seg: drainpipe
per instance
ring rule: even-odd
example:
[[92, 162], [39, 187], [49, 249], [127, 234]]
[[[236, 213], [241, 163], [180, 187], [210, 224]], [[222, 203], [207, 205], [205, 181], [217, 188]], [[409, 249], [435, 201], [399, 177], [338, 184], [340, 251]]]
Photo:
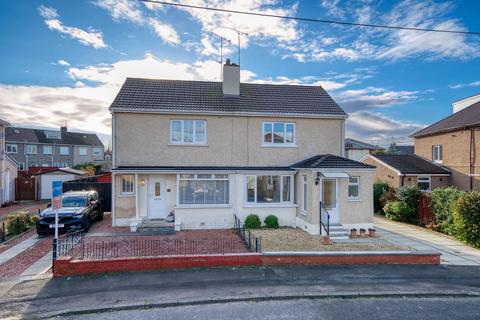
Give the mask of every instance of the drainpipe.
[[469, 176], [470, 190], [474, 189], [473, 183], [474, 185], [475, 165], [476, 160], [475, 135], [475, 129], [471, 128], [473, 129], [470, 129], [470, 136], [469, 157]]

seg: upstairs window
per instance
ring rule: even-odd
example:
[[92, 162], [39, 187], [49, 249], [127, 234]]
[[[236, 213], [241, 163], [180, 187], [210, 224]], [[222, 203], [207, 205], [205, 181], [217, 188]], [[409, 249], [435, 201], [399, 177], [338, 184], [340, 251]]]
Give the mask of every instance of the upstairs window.
[[30, 155], [31, 154], [37, 154], [37, 145], [26, 145], [26, 153]]
[[60, 146], [59, 151], [60, 155], [69, 155], [69, 147], [67, 146]]
[[52, 155], [53, 151], [53, 147], [50, 145], [44, 145], [43, 148], [43, 154], [46, 155]]
[[88, 148], [86, 147], [79, 147], [79, 155], [82, 156], [87, 156], [88, 154]]
[[263, 145], [270, 146], [274, 146], [295, 145], [295, 123], [273, 122], [263, 122]]
[[171, 120], [170, 139], [170, 144], [198, 144], [196, 145], [206, 144], [206, 120]]
[[433, 145], [432, 148], [432, 160], [435, 162], [442, 162], [443, 158], [442, 145]]
[[6, 144], [6, 153], [13, 154], [17, 154], [18, 152], [18, 145], [16, 144]]

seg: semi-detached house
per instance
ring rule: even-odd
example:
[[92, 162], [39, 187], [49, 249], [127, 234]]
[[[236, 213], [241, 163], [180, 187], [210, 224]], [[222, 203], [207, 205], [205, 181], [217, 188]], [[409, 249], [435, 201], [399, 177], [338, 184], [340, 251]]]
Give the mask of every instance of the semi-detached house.
[[176, 230], [194, 229], [232, 228], [235, 214], [243, 221], [248, 214], [258, 214], [262, 220], [268, 215], [275, 214], [283, 226], [299, 227], [313, 234], [326, 233], [319, 223], [341, 226], [345, 229], [371, 227], [373, 218], [372, 185], [374, 167], [343, 157], [345, 122], [347, 115], [321, 86], [279, 85], [240, 83], [240, 66], [228, 62], [223, 67], [223, 82], [160, 80], [128, 78], [111, 105], [113, 136], [113, 226], [130, 226], [133, 231], [146, 220], [164, 219], [171, 211], [175, 216]]

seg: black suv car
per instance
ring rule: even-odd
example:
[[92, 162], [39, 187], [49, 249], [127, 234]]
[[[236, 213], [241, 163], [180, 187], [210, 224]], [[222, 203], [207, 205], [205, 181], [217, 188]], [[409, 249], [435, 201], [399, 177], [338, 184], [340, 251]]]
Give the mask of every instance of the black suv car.
[[58, 216], [59, 232], [65, 232], [71, 230], [78, 230], [82, 229], [88, 231], [92, 221], [102, 220], [104, 213], [103, 214], [101, 199], [96, 191], [71, 191], [63, 194], [61, 201], [62, 205], [60, 209], [54, 211], [51, 206], [40, 213], [40, 218], [36, 225], [38, 235], [46, 235], [55, 231], [55, 213], [58, 212]]

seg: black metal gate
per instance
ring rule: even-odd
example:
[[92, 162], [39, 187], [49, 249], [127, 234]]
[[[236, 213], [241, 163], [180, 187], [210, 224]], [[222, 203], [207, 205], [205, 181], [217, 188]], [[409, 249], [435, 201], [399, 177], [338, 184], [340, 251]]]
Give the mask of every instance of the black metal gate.
[[72, 180], [74, 181], [67, 181], [63, 182], [63, 192], [72, 191], [84, 191], [93, 190], [97, 191], [102, 200], [103, 210], [106, 212], [111, 212], [112, 190], [112, 183], [98, 182], [88, 182], [78, 181]]

